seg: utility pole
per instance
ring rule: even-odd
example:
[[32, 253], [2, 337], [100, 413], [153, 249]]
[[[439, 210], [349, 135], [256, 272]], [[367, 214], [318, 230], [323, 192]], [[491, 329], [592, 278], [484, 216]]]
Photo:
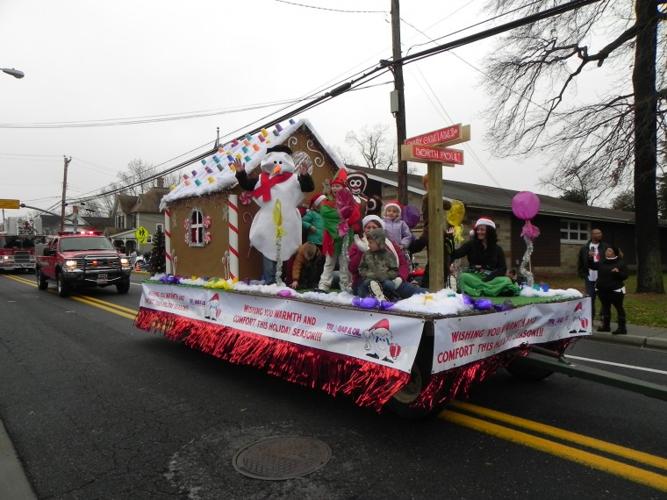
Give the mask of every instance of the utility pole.
[[67, 182], [67, 176], [68, 166], [72, 159], [71, 156], [69, 158], [64, 155], [64, 172], [62, 193], [61, 210], [61, 217], [60, 232], [64, 231], [65, 219], [66, 196]]
[[[401, 146], [404, 142], [406, 138], [406, 130], [404, 86], [402, 63], [393, 63], [392, 70], [394, 77], [394, 90], [392, 93], [392, 111], [396, 120], [398, 163], [398, 201], [403, 205], [407, 205], [408, 201], [407, 170], [407, 162], [400, 159]], [[391, 0], [392, 47], [392, 55], [393, 61], [399, 61], [401, 57], [400, 20], [399, 0]]]

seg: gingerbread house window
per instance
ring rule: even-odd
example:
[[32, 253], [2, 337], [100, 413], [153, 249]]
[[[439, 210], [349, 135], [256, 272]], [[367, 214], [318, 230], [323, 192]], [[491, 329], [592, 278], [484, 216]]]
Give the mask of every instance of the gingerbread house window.
[[191, 246], [204, 246], [204, 221], [203, 215], [201, 211], [197, 209], [193, 209], [191, 214], [190, 221], [190, 242]]

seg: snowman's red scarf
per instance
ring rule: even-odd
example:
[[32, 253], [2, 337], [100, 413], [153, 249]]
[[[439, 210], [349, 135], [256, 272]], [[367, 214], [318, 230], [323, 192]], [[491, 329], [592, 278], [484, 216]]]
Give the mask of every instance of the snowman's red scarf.
[[271, 200], [271, 191], [272, 187], [285, 181], [292, 177], [293, 173], [284, 173], [273, 176], [271, 176], [265, 172], [260, 173], [260, 186], [255, 189], [252, 193], [253, 198], [258, 198], [261, 196], [264, 202], [267, 202]]
[[378, 411], [399, 391], [409, 383], [410, 374], [396, 369], [349, 356], [271, 338], [238, 329], [196, 320], [166, 312], [141, 307], [134, 324], [142, 330], [159, 332], [172, 341], [181, 341], [188, 346], [229, 362], [253, 367], [295, 383], [312, 388], [318, 388], [332, 395], [342, 394], [352, 398], [357, 405], [373, 408]]

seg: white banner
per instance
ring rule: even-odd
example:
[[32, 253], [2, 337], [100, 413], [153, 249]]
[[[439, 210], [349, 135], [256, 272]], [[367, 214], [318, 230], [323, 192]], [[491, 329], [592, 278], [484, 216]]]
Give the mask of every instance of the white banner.
[[297, 301], [278, 297], [257, 296], [213, 289], [182, 287], [162, 284], [144, 283], [142, 287], [141, 307], [175, 314], [181, 316], [237, 329], [309, 347], [354, 357], [366, 361], [394, 368], [410, 373], [421, 338], [424, 320], [394, 315], [379, 311], [351, 310], [338, 307]]
[[592, 327], [590, 298], [586, 297], [563, 302], [532, 304], [504, 312], [434, 320], [435, 335], [433, 361], [433, 374], [489, 357], [524, 344], [538, 344], [573, 337], [592, 335]]

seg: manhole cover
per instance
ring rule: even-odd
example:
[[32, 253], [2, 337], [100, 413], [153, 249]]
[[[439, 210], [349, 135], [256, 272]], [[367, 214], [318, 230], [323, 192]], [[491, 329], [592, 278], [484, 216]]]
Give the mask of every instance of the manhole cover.
[[331, 449], [327, 444], [315, 438], [303, 437], [272, 437], [254, 443], [243, 448], [236, 453], [233, 459], [233, 466], [240, 473], [249, 477], [265, 480], [285, 480], [304, 476], [313, 472], [324, 466], [331, 458]]

